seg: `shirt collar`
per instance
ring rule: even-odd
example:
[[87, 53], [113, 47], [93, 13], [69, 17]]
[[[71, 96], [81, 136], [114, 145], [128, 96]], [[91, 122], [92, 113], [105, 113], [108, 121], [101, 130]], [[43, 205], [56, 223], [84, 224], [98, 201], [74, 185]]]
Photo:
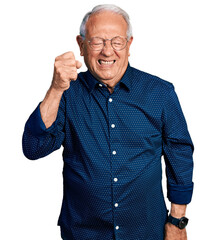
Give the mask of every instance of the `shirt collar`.
[[[99, 86], [99, 84], [103, 84], [93, 76], [89, 70], [81, 74], [81, 79], [84, 80], [85, 85], [88, 87], [90, 92], [92, 92], [96, 86]], [[128, 91], [130, 91], [132, 87], [132, 81], [133, 83], [132, 74], [132, 68], [129, 63], [128, 66], [122, 78], [117, 84], [116, 86], [119, 85], [125, 86]]]
[[133, 69], [128, 62], [128, 66], [122, 78], [118, 84], [122, 84], [123, 85], [130, 91], [132, 89], [133, 79], [132, 69]]

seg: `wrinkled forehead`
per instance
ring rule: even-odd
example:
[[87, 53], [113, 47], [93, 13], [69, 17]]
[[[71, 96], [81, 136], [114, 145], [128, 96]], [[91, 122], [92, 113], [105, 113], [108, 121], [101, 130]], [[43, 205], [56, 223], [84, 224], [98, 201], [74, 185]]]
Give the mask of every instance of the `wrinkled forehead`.
[[127, 23], [124, 18], [120, 15], [116, 13], [109, 11], [101, 11], [103, 12], [96, 13], [91, 15], [88, 20], [86, 24], [86, 35], [91, 36], [100, 36], [100, 34], [114, 36], [120, 35], [121, 36], [126, 36], [127, 32]]

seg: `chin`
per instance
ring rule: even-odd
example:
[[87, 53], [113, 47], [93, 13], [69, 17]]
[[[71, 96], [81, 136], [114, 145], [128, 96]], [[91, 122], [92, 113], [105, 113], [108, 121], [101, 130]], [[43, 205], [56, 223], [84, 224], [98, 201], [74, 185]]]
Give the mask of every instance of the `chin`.
[[110, 80], [114, 79], [117, 74], [112, 72], [108, 72], [102, 71], [104, 72], [98, 72], [97, 76], [101, 79], [106, 80]]
[[99, 79], [102, 80], [110, 81], [113, 80], [114, 76], [100, 75], [98, 75]]

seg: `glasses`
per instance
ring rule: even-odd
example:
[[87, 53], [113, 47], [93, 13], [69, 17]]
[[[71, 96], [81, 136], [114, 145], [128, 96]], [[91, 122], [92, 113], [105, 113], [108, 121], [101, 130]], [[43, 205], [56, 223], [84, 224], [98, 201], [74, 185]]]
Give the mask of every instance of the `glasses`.
[[126, 46], [128, 41], [127, 38], [119, 36], [117, 36], [111, 39], [104, 39], [99, 37], [95, 37], [91, 38], [88, 42], [92, 50], [96, 51], [100, 51], [105, 47], [106, 43], [106, 41], [111, 41], [111, 45], [114, 50], [118, 51], [123, 50]]

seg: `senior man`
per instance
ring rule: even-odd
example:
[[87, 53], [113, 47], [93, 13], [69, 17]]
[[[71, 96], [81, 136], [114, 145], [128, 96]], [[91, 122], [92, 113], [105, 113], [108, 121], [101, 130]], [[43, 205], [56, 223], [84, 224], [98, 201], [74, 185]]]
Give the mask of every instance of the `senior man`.
[[[64, 165], [63, 171], [64, 187], [63, 202], [58, 224], [61, 228], [61, 235], [64, 240], [162, 240], [187, 240], [185, 227], [188, 220], [185, 216], [186, 206], [191, 200], [193, 188], [192, 176], [193, 162], [192, 158], [193, 146], [180, 105], [172, 84], [157, 77], [131, 67], [128, 62], [129, 51], [133, 38], [128, 14], [117, 6], [111, 5], [98, 5], [90, 12], [86, 14], [80, 28], [80, 34], [77, 39], [81, 54], [89, 71], [77, 74], [77, 69], [81, 67], [81, 63], [76, 60], [72, 51], [55, 58], [54, 73], [51, 85], [44, 99], [31, 115], [26, 124], [23, 137], [23, 151], [27, 158], [36, 159], [44, 157], [64, 145], [63, 155]], [[165, 156], [168, 198], [171, 203], [171, 211], [169, 216], [164, 200], [161, 181], [162, 177], [161, 156]]]

